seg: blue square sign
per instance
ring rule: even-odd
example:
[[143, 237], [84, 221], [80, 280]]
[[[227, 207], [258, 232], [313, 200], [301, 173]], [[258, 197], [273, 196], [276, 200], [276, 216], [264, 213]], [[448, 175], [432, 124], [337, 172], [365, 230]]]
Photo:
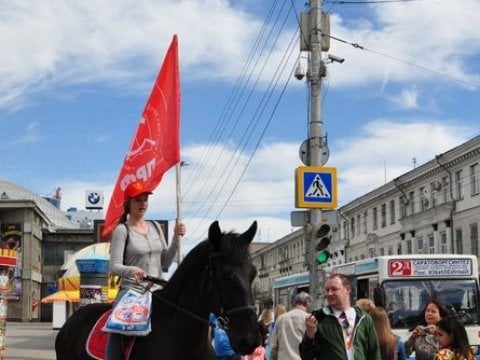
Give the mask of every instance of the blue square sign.
[[337, 207], [337, 177], [336, 168], [330, 167], [306, 166], [296, 168], [296, 202], [295, 206], [298, 208], [324, 208], [329, 209]]

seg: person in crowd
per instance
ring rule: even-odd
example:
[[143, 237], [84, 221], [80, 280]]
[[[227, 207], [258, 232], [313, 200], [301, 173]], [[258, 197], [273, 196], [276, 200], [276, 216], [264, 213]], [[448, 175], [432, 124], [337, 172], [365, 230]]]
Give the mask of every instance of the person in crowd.
[[358, 307], [352, 307], [350, 301], [351, 285], [347, 277], [341, 274], [333, 274], [327, 280], [325, 290], [326, 297], [329, 305], [319, 310], [313, 311], [311, 316], [307, 317], [305, 322], [306, 330], [300, 345], [301, 359], [306, 360], [380, 360], [380, 350], [377, 336], [372, 318]]
[[435, 355], [434, 360], [473, 360], [474, 358], [468, 339], [467, 333], [463, 324], [457, 319], [452, 316], [447, 316], [438, 321], [436, 325], [436, 339], [439, 345], [439, 349]]
[[274, 323], [273, 322], [273, 313], [270, 309], [266, 308], [262, 310], [259, 321], [260, 330], [262, 337], [262, 345], [264, 346], [267, 340], [270, 324]]
[[[124, 212], [113, 232], [110, 251], [110, 259], [109, 263], [110, 273], [121, 277], [121, 285], [114, 304], [130, 289], [142, 291], [151, 284], [143, 280], [146, 275], [162, 278], [163, 274], [163, 269], [167, 269], [171, 264], [176, 254], [179, 239], [186, 233], [185, 225], [179, 223], [175, 226], [173, 240], [168, 247], [163, 233], [158, 225], [144, 219], [148, 207], [149, 195], [153, 194], [139, 181], [135, 181], [127, 186], [124, 192]], [[110, 333], [106, 350], [106, 360], [118, 360], [123, 359], [123, 349], [124, 335]]]
[[371, 299], [367, 298], [361, 298], [357, 300], [355, 305], [368, 314], [371, 314], [371, 311], [375, 308], [375, 304], [374, 303]]
[[415, 327], [405, 344], [406, 355], [410, 356], [414, 351], [416, 360], [433, 360], [434, 357], [438, 349], [438, 345], [435, 336], [436, 325], [439, 320], [449, 315], [449, 310], [440, 302], [436, 300], [430, 300], [426, 305], [425, 309], [424, 309], [421, 323]]
[[265, 356], [266, 360], [270, 360], [270, 343], [269, 345], [270, 340], [269, 339], [275, 327], [275, 323], [276, 321], [279, 317], [287, 312], [285, 305], [281, 304], [277, 304], [275, 307], [274, 312], [274, 316], [273, 320], [269, 325], [268, 329], [267, 338], [265, 342]]
[[213, 341], [213, 345], [215, 352], [216, 358], [219, 360], [239, 360], [242, 358], [240, 355], [236, 354], [231, 345], [230, 340], [227, 333], [224, 329], [219, 326], [217, 317], [213, 314], [210, 314], [209, 321], [210, 326], [211, 330], [211, 338]]
[[381, 307], [374, 307], [369, 313], [374, 321], [375, 329], [379, 340], [380, 352], [382, 360], [405, 360], [407, 359], [403, 342], [400, 336], [394, 334], [391, 327], [387, 311]]
[[275, 326], [269, 338], [270, 350], [270, 360], [283, 360], [287, 359], [292, 360], [300, 360], [299, 345], [305, 331], [305, 319], [309, 316], [309, 312], [312, 301], [311, 296], [305, 292], [300, 292], [295, 297], [293, 303], [293, 307], [291, 310], [275, 319]]
[[259, 345], [252, 353], [252, 354], [244, 356], [240, 359], [245, 360], [265, 360], [265, 348], [263, 345]]

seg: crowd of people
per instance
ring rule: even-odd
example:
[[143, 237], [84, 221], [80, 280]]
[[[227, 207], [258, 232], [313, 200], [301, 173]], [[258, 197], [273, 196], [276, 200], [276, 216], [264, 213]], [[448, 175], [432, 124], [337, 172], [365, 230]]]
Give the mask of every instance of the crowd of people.
[[[278, 304], [274, 310], [264, 309], [259, 318], [258, 325], [262, 336], [260, 345], [248, 356], [236, 354], [230, 344], [227, 332], [220, 326], [217, 318], [212, 314], [210, 318], [210, 339], [218, 360], [401, 360], [405, 360], [414, 352], [416, 360], [474, 360], [474, 355], [470, 347], [466, 330], [462, 323], [440, 302], [432, 300], [426, 304], [422, 321], [413, 330], [405, 342], [392, 331], [389, 315], [385, 308], [376, 306], [370, 299], [359, 299], [355, 305], [350, 303], [352, 287], [347, 277], [341, 274], [333, 274], [326, 280], [325, 293], [328, 305], [318, 310], [311, 310], [312, 298], [305, 292], [298, 293], [292, 303], [292, 309], [287, 312], [284, 305]], [[162, 278], [162, 271], [170, 266], [176, 253], [180, 239], [186, 232], [185, 226], [179, 222], [175, 227], [172, 241], [168, 246], [164, 235], [155, 222], [144, 221], [144, 217], [147, 211], [150, 192], [143, 183], [137, 181], [128, 185], [124, 192], [124, 212], [113, 232], [110, 262], [110, 272], [123, 278], [115, 303], [130, 289], [143, 288], [150, 285], [144, 281], [146, 274]], [[124, 338], [118, 334], [110, 334], [106, 352], [106, 359], [122, 359]]]
[[291, 310], [287, 312], [285, 306], [278, 304], [273, 313], [267, 309], [263, 310], [259, 319], [259, 324], [262, 335], [262, 342], [252, 355], [237, 358], [244, 360], [377, 360], [405, 360], [414, 353], [417, 360], [471, 360], [475, 358], [470, 346], [466, 330], [462, 322], [457, 319], [454, 313], [450, 313], [446, 306], [438, 301], [432, 300], [427, 303], [424, 309], [422, 318], [418, 325], [411, 329], [409, 337], [404, 341], [392, 331], [388, 311], [383, 307], [377, 306], [369, 299], [359, 299], [353, 306], [350, 302], [352, 289], [348, 278], [340, 274], [333, 274], [327, 280], [325, 290], [328, 305], [318, 310], [311, 310], [312, 299], [308, 293], [300, 292], [293, 300]]

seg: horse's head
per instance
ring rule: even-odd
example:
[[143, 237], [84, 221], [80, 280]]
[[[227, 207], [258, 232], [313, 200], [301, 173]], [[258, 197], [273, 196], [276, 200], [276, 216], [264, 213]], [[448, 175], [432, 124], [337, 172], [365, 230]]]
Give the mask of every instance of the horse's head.
[[244, 354], [251, 354], [261, 341], [251, 288], [252, 283], [256, 275], [256, 269], [252, 262], [248, 251], [249, 245], [253, 239], [257, 229], [256, 220], [244, 234], [229, 233], [223, 233], [220, 229], [218, 221], [214, 221], [209, 228], [208, 241], [212, 248], [209, 263], [213, 282], [212, 291], [216, 292], [216, 302], [214, 311], [227, 331], [232, 346], [237, 353]]

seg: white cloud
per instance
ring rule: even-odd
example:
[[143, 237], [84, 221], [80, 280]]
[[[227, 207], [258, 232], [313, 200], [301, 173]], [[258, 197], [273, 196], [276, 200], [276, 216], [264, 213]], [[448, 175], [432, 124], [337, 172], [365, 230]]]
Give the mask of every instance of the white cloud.
[[[333, 148], [328, 166], [334, 166], [338, 168], [340, 206], [378, 187], [413, 168], [412, 158], [416, 156], [419, 165], [471, 138], [472, 130], [461, 125], [421, 121], [397, 122], [387, 119], [369, 122], [359, 135], [343, 141]], [[254, 219], [259, 222], [258, 241], [273, 241], [289, 233], [292, 229], [290, 222], [290, 211], [299, 210], [294, 207], [294, 170], [298, 165], [298, 144], [288, 143], [271, 143], [262, 147], [246, 172], [245, 181], [241, 182], [224, 211], [218, 218], [223, 229], [244, 232]], [[219, 149], [212, 149], [208, 161], [204, 162], [202, 146], [196, 145], [182, 150], [191, 162], [189, 166], [182, 167], [182, 193], [189, 193], [183, 199], [182, 213], [189, 229], [185, 241], [185, 249], [189, 249], [205, 237], [210, 223], [215, 220], [218, 211], [224, 204], [231, 190], [229, 186], [237, 180], [222, 177], [232, 154], [229, 149], [220, 154]], [[175, 172], [173, 168], [165, 176], [150, 202], [149, 217], [172, 220], [176, 219], [175, 193]], [[84, 203], [85, 190], [103, 190], [108, 202], [112, 186], [102, 183], [80, 183], [63, 180], [61, 185], [63, 192], [63, 208], [76, 207]], [[235, 162], [237, 166], [233, 173], [240, 174], [246, 163], [246, 155], [242, 154]], [[220, 162], [214, 171], [215, 162], [220, 156]], [[202, 169], [195, 169], [196, 164], [202, 164]], [[191, 184], [189, 189], [184, 188], [185, 183]], [[195, 179], [189, 177], [196, 173]], [[222, 188], [224, 181], [228, 186]]]
[[40, 125], [36, 122], [32, 122], [28, 124], [24, 132], [20, 134], [21, 135], [17, 138], [12, 139], [11, 144], [19, 144], [26, 145], [36, 143], [42, 140], [42, 138], [43, 138], [38, 129], [38, 125]]
[[13, 106], [32, 89], [47, 88], [59, 83], [74, 83], [97, 82], [108, 80], [113, 84], [128, 81], [136, 82], [140, 79], [151, 79], [152, 71], [156, 72], [173, 34], [179, 34], [181, 64], [189, 78], [210, 76], [219, 77], [235, 74], [245, 59], [242, 54], [248, 53], [249, 40], [257, 31], [256, 20], [239, 9], [235, 9], [223, 1], [143, 1], [141, 7], [136, 1], [87, 1], [83, 2], [56, 0], [43, 3], [28, 1], [21, 4], [11, 0], [0, 3], [0, 31], [8, 36], [1, 37], [2, 56], [0, 60], [0, 105]]
[[400, 120], [394, 121], [385, 119], [371, 122], [365, 125], [361, 134], [356, 138], [340, 140], [331, 157], [333, 162], [339, 169], [339, 175], [341, 183], [339, 193], [341, 205], [376, 188], [408, 171], [414, 168], [413, 160], [415, 157], [417, 165], [430, 161], [437, 155], [454, 147], [473, 137], [474, 129], [459, 123], [445, 123], [428, 120]]
[[447, 85], [453, 85], [446, 76], [470, 83], [480, 84], [480, 77], [478, 73], [473, 73], [467, 66], [468, 60], [472, 54], [478, 55], [480, 44], [475, 39], [480, 29], [480, 2], [472, 0], [461, 0], [457, 1], [411, 2], [372, 5], [374, 20], [344, 23], [339, 16], [332, 16], [331, 34], [343, 40], [363, 46], [365, 50], [355, 48], [342, 42], [332, 41], [330, 53], [346, 58], [345, 63], [339, 66], [332, 66], [330, 70], [337, 86], [362, 85], [369, 85], [372, 81], [383, 82], [387, 77], [390, 81], [413, 82], [417, 83], [430, 79], [438, 80], [443, 78]]

